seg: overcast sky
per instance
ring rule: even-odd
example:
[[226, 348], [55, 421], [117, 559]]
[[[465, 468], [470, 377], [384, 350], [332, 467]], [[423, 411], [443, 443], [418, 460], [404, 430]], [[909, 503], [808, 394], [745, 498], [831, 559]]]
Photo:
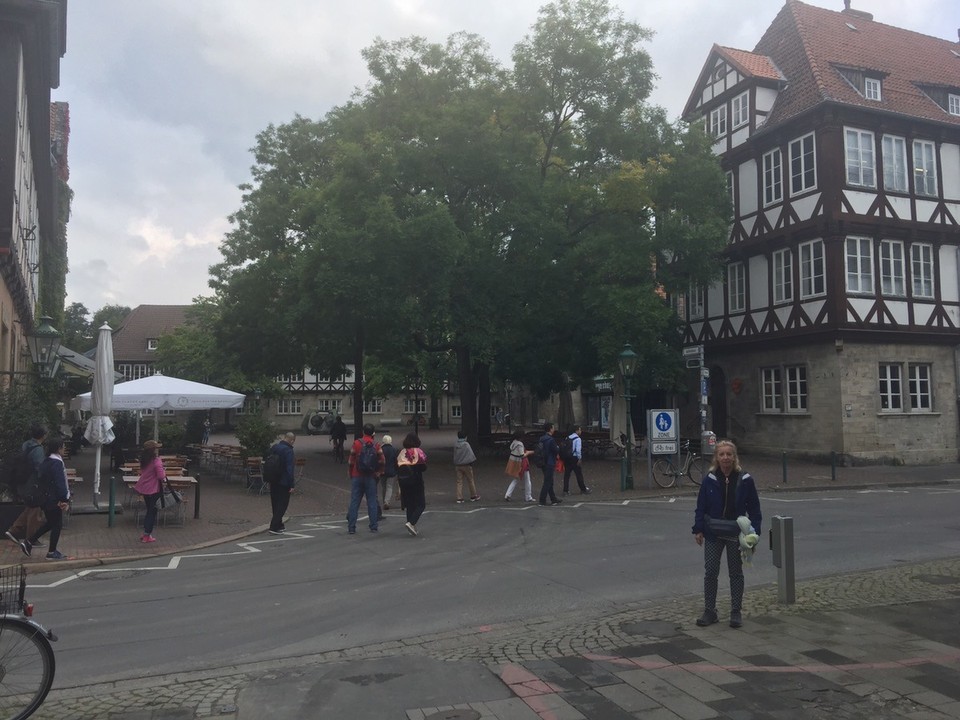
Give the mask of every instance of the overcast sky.
[[[197, 295], [209, 295], [208, 268], [219, 260], [218, 244], [229, 227], [227, 216], [240, 207], [238, 185], [248, 180], [256, 134], [268, 125], [288, 122], [296, 113], [316, 119], [347, 100], [352, 90], [368, 81], [360, 51], [378, 37], [392, 40], [416, 34], [441, 43], [453, 32], [466, 31], [485, 37], [493, 53], [508, 65], [511, 48], [527, 34], [545, 0], [354, 0], [344, 3], [321, 0], [69, 0], [66, 53], [61, 62], [61, 82], [52, 99], [70, 103], [69, 183], [75, 194], [68, 230], [69, 264], [67, 303], [81, 302], [92, 312], [106, 304], [189, 304]], [[648, 47], [659, 79], [651, 101], [666, 108], [671, 118], [679, 115], [713, 43], [750, 51], [782, 6], [781, 0], [614, 0], [626, 16], [657, 33]], [[854, 0], [852, 7], [872, 12], [878, 21], [956, 41], [960, 18], [958, 0]], [[841, 10], [844, 0], [810, 0], [810, 4]]]

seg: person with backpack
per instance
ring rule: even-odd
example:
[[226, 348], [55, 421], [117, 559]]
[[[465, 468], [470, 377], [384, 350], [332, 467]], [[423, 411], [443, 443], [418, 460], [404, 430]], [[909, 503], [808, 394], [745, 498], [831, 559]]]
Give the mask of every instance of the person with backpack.
[[411, 432], [405, 438], [403, 442], [403, 449], [399, 452], [397, 460], [398, 468], [398, 480], [405, 506], [407, 521], [404, 525], [411, 536], [418, 536], [416, 526], [425, 508], [425, 489], [423, 475], [427, 467], [427, 456], [421, 448], [421, 441], [417, 433]]
[[559, 453], [559, 449], [556, 441], [553, 436], [555, 432], [555, 425], [548, 421], [544, 426], [544, 433], [541, 437], [534, 452], [534, 464], [538, 464], [543, 473], [543, 482], [539, 496], [539, 505], [543, 506], [547, 505], [547, 498], [549, 497], [551, 505], [559, 505], [562, 501], [556, 497], [554, 490], [554, 472]]
[[[295, 487], [295, 459], [294, 446], [297, 436], [292, 432], [286, 432], [281, 440], [271, 447], [268, 459], [265, 463], [264, 478], [269, 482], [272, 512], [269, 534], [282, 535], [285, 531], [284, 516], [289, 506], [290, 497]], [[273, 456], [279, 459], [277, 471], [268, 471], [265, 467], [270, 464]], [[265, 477], [269, 472], [272, 477]]]
[[398, 469], [397, 462], [398, 452], [392, 444], [392, 437], [388, 434], [383, 436], [381, 447], [385, 460], [385, 467], [383, 475], [380, 480], [381, 488], [382, 510], [389, 510], [391, 501], [395, 492]]
[[64, 446], [63, 438], [57, 437], [46, 442], [46, 457], [42, 462], [38, 470], [38, 485], [40, 489], [40, 503], [47, 521], [26, 541], [27, 555], [45, 533], [50, 532], [49, 548], [45, 557], [48, 561], [69, 559], [57, 549], [63, 525], [63, 513], [69, 508], [70, 492], [64, 463], [61, 453]]
[[38, 470], [45, 457], [44, 443], [46, 438], [46, 428], [36, 425], [31, 427], [29, 438], [22, 444], [19, 455], [9, 461], [11, 465], [9, 482], [19, 498], [27, 505], [5, 534], [10, 540], [19, 546], [24, 555], [30, 555], [32, 547], [27, 542], [46, 521], [39, 497], [29, 497], [38, 493]]
[[569, 495], [569, 484], [571, 472], [575, 474], [581, 494], [589, 494], [593, 491], [585, 485], [582, 467], [582, 429], [580, 425], [575, 425], [568, 436], [564, 438], [560, 446], [560, 457], [564, 464], [563, 496]]
[[464, 479], [468, 483], [471, 502], [479, 501], [480, 497], [476, 487], [473, 468], [473, 464], [477, 458], [471, 446], [466, 438], [466, 433], [460, 429], [454, 449], [453, 458], [456, 475], [456, 503], [464, 503], [463, 490]]
[[348, 534], [352, 535], [356, 533], [356, 525], [361, 500], [366, 496], [370, 532], [378, 534], [379, 508], [377, 494], [377, 477], [385, 472], [385, 458], [382, 449], [374, 440], [374, 426], [368, 423], [362, 426], [362, 437], [355, 440], [351, 448], [348, 463], [349, 474], [351, 481], [351, 496], [347, 516]]

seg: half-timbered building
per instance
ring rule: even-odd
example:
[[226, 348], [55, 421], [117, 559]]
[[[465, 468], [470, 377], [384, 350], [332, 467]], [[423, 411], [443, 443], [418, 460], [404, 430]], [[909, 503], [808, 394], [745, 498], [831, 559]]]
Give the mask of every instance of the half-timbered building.
[[693, 287], [685, 301], [685, 345], [703, 344], [709, 373], [710, 422], [717, 435], [735, 437], [745, 449], [825, 455], [832, 452], [869, 461], [953, 461], [958, 456], [958, 388], [960, 331], [960, 44], [882, 23], [847, 3], [835, 11], [788, 0], [752, 51], [713, 46], [683, 112], [687, 120], [702, 120], [726, 172], [734, 210], [723, 281], [707, 288]]

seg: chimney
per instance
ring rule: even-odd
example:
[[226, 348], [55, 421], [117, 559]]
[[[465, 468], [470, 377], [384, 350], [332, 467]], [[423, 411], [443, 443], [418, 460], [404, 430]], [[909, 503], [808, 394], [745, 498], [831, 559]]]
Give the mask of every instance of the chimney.
[[844, 9], [842, 12], [853, 17], [864, 19], [869, 21], [873, 21], [873, 15], [868, 12], [851, 8], [851, 0], [844, 0]]
[[849, 12], [851, 8], [851, 0], [844, 0], [845, 11]]

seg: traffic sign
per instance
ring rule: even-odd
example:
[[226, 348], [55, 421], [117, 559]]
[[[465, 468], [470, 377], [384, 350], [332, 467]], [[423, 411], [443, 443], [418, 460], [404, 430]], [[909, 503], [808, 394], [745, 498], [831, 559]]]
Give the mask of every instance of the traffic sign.
[[651, 454], [656, 455], [671, 455], [677, 453], [677, 441], [671, 441], [669, 442], [655, 442], [651, 443]]
[[650, 410], [649, 432], [651, 441], [675, 441], [678, 439], [677, 428], [677, 410], [673, 409], [665, 409], [663, 410]]

